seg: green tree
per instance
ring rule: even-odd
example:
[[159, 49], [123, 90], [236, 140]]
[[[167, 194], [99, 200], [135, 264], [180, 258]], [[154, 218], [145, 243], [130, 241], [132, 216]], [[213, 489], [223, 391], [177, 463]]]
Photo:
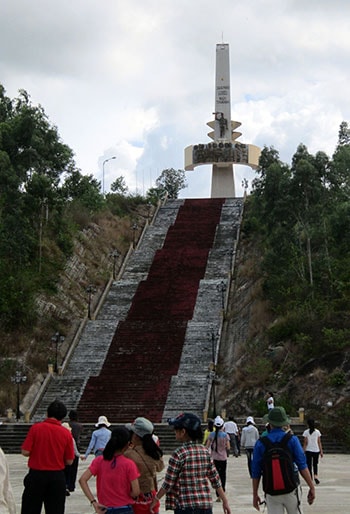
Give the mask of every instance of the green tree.
[[62, 187], [62, 193], [65, 199], [69, 202], [79, 202], [79, 204], [83, 206], [90, 212], [95, 212], [102, 208], [103, 202], [103, 197], [100, 192], [100, 182], [91, 175], [84, 175], [78, 170], [74, 170], [67, 177]]
[[350, 143], [350, 130], [346, 121], [343, 121], [340, 125], [339, 131], [338, 134], [338, 146], [349, 145]]
[[178, 198], [178, 195], [181, 190], [187, 187], [185, 176], [185, 171], [180, 169], [176, 170], [172, 168], [168, 169], [164, 169], [160, 175], [156, 180], [156, 185], [159, 190], [160, 194], [167, 193], [169, 199], [174, 199]]
[[262, 220], [268, 231], [273, 227], [281, 223], [285, 224], [290, 216], [290, 202], [289, 195], [290, 173], [289, 167], [280, 161], [278, 153], [273, 147], [269, 148], [265, 147], [262, 152], [259, 162], [259, 168], [257, 171], [258, 176], [252, 183], [253, 188], [254, 200], [253, 204], [254, 214], [258, 218]]
[[151, 202], [155, 206], [158, 202], [159, 201], [163, 199], [165, 195], [165, 191], [161, 188], [150, 188], [147, 192], [146, 197], [147, 201]]
[[8, 327], [30, 323], [34, 315], [34, 295], [41, 288], [52, 287], [57, 277], [57, 270], [61, 263], [59, 258], [52, 259], [52, 247], [59, 244], [64, 223], [62, 217], [62, 196], [60, 192], [60, 182], [63, 174], [68, 175], [73, 172], [75, 167], [72, 150], [61, 141], [56, 127], [51, 125], [42, 107], [33, 105], [28, 94], [21, 90], [18, 97], [12, 100], [6, 96], [4, 88], [0, 84], [0, 274], [0, 325]]
[[260, 169], [247, 204], [247, 216], [244, 223], [250, 230], [249, 234], [259, 241], [262, 257], [263, 288], [272, 308], [289, 324], [291, 319], [296, 325], [287, 337], [297, 342], [297, 334], [303, 334], [310, 341], [309, 348], [322, 348], [324, 338], [320, 328], [327, 327], [330, 319], [345, 319], [350, 305], [350, 239], [347, 234], [350, 216], [349, 186], [350, 166], [350, 145], [343, 140], [343, 144], [337, 147], [331, 160], [323, 151], [311, 156], [304, 144], [299, 145], [292, 159], [291, 168], [280, 162], [277, 153], [270, 149], [263, 149]]
[[125, 178], [123, 176], [119, 176], [111, 185], [111, 191], [122, 195], [126, 195], [128, 191], [128, 188], [126, 184]]

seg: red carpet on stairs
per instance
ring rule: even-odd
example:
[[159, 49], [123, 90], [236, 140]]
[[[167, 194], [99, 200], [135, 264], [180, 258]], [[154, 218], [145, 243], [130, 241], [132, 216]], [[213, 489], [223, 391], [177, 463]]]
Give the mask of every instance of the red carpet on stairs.
[[154, 422], [161, 422], [168, 393], [171, 377], [177, 373], [183, 346], [187, 323], [192, 317], [195, 305], [199, 282], [204, 277], [209, 251], [213, 244], [216, 228], [220, 218], [223, 199], [207, 199], [202, 200], [186, 200], [179, 210], [175, 223], [168, 231], [163, 248], [157, 251], [146, 280], [141, 282], [135, 294], [126, 320], [118, 325], [100, 375], [89, 379], [78, 407], [80, 420], [84, 422], [94, 422], [99, 415], [106, 415], [112, 423], [132, 421], [136, 416], [146, 416]]

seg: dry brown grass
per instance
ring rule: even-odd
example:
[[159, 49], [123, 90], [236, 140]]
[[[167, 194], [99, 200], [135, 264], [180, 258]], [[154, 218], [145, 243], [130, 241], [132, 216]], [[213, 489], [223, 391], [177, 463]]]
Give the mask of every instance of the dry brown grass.
[[[51, 342], [51, 337], [57, 331], [66, 336], [66, 340], [59, 348], [59, 362], [62, 361], [72, 339], [78, 323], [87, 314], [87, 297], [86, 288], [90, 283], [97, 289], [92, 300], [93, 309], [111, 275], [113, 267], [113, 260], [110, 255], [115, 248], [120, 252], [121, 256], [117, 261], [117, 272], [132, 242], [133, 236], [131, 227], [133, 221], [128, 217], [118, 218], [107, 212], [94, 217], [93, 221], [82, 232], [78, 233], [72, 265], [69, 272], [62, 272], [57, 286], [58, 292], [50, 295], [44, 294], [40, 296], [40, 309], [37, 323], [30, 330], [14, 332], [10, 334], [0, 334], [0, 417], [6, 414], [6, 410], [10, 407], [15, 408], [16, 402], [16, 386], [12, 384], [11, 377], [17, 369], [23, 369], [28, 378], [27, 383], [20, 387], [23, 395], [39, 373], [47, 373], [47, 363], [53, 360], [54, 348]], [[144, 207], [136, 221], [140, 228], [137, 234], [138, 237], [145, 222]]]

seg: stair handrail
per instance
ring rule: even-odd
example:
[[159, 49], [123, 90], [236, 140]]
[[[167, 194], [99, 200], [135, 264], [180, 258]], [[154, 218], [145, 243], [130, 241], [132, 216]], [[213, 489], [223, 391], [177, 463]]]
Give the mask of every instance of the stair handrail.
[[[48, 372], [45, 377], [33, 401], [32, 402], [31, 406], [27, 412], [29, 414], [26, 414], [30, 420], [32, 418], [36, 410], [38, 405], [45, 393], [50, 383], [53, 378], [52, 374]], [[25, 398], [24, 397], [23, 402], [24, 403], [25, 402]]]

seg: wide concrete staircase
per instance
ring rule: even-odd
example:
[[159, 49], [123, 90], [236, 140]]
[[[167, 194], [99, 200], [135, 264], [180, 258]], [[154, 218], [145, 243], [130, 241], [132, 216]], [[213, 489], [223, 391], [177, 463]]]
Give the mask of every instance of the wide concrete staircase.
[[[146, 236], [130, 258], [121, 279], [113, 282], [108, 295], [96, 319], [88, 321], [80, 339], [62, 376], [56, 375], [52, 376], [47, 389], [33, 417], [33, 421], [38, 421], [45, 417], [48, 405], [56, 398], [64, 400], [68, 410], [77, 408], [83, 391], [90, 376], [96, 376], [100, 373], [118, 324], [126, 318], [134, 295], [141, 280], [146, 278], [156, 252], [163, 244], [169, 227], [175, 222], [179, 207], [183, 204], [183, 200], [176, 200], [167, 202], [159, 211], [152, 225], [148, 227]], [[95, 406], [95, 418], [99, 415]]]
[[[208, 401], [208, 393], [213, 377], [208, 368], [217, 356], [224, 296], [229, 284], [229, 275], [232, 265], [242, 203], [242, 199], [212, 199], [204, 200], [169, 201], [159, 211], [154, 223], [150, 226], [128, 263], [120, 280], [114, 282], [97, 319], [89, 321], [63, 375], [54, 376], [41, 403], [34, 416], [34, 420], [42, 419], [50, 402], [57, 397], [63, 399], [69, 409], [77, 408], [83, 422], [93, 422], [102, 412], [116, 422], [129, 421], [138, 415], [147, 415], [157, 423], [189, 407], [201, 416]], [[215, 348], [213, 348], [213, 334], [215, 334]]]
[[128, 421], [139, 415], [147, 416], [155, 422], [161, 422], [168, 395], [171, 378], [177, 374], [182, 353], [187, 324], [193, 315], [200, 280], [204, 277], [209, 253], [213, 243], [223, 204], [222, 198], [214, 200], [186, 200], [180, 208], [175, 222], [169, 229], [162, 248], [156, 252], [146, 280], [141, 281], [136, 291], [128, 314], [125, 321], [119, 323], [100, 374], [89, 379], [79, 403], [79, 415], [85, 421], [93, 421], [96, 417], [96, 404], [108, 418], [120, 421]]

